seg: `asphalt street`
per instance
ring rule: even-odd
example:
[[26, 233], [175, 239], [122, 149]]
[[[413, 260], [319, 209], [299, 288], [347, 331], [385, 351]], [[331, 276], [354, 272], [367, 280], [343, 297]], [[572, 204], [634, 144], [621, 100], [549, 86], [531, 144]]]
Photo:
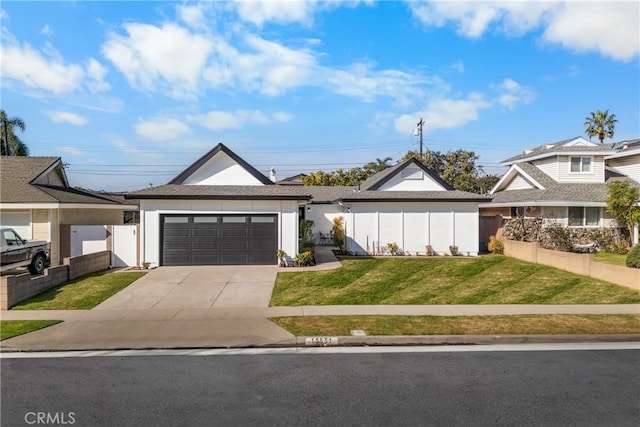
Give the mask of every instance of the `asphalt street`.
[[506, 425], [530, 426], [636, 426], [640, 424], [640, 350], [576, 350], [572, 351], [548, 351], [334, 354], [276, 354], [240, 355], [41, 358], [5, 358], [1, 360], [2, 426], [44, 425], [36, 420], [57, 421], [57, 425], [96, 426], [460, 426]]

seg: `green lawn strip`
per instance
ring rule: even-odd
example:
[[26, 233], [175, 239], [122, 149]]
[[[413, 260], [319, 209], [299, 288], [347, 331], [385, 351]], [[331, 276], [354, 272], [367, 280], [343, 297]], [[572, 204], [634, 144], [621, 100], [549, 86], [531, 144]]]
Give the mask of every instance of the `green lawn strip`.
[[62, 322], [59, 320], [4, 320], [0, 322], [0, 341], [17, 336], [21, 335], [53, 325]]
[[610, 264], [622, 266], [626, 266], [626, 259], [627, 255], [616, 254], [607, 252], [601, 252], [596, 253], [594, 257], [594, 261]]
[[640, 333], [640, 315], [520, 315], [498, 316], [372, 316], [325, 316], [281, 317], [269, 319], [296, 336], [349, 336], [352, 329], [364, 330], [369, 335], [493, 335], [548, 334], [635, 334]]
[[119, 291], [123, 289], [145, 274], [145, 272], [100, 272], [77, 279], [38, 295], [15, 306], [13, 310], [55, 310], [78, 309], [91, 309]]
[[343, 267], [336, 270], [312, 272], [279, 273], [271, 300], [271, 306], [392, 304], [593, 304], [640, 303], [640, 292], [614, 284], [545, 266], [529, 263], [500, 255], [489, 255], [478, 257], [423, 257], [342, 259]]

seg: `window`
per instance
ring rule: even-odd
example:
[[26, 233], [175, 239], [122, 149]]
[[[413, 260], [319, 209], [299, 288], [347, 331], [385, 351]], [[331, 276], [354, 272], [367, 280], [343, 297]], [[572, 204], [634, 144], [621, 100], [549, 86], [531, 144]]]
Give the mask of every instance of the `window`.
[[221, 219], [223, 223], [246, 223], [246, 217], [244, 216], [225, 216]]
[[524, 217], [525, 209], [524, 207], [518, 207], [512, 206], [510, 209], [510, 216], [513, 217]]
[[588, 226], [598, 226], [600, 222], [600, 208], [596, 207], [568, 207], [568, 222], [569, 226], [575, 226], [579, 227]]
[[15, 245], [22, 242], [22, 239], [12, 230], [3, 230], [3, 235], [7, 245]]
[[570, 157], [570, 171], [573, 173], [578, 173], [591, 172], [591, 168], [592, 158], [590, 157]]
[[164, 223], [188, 223], [189, 221], [189, 217], [185, 216], [166, 216], [168, 217], [164, 217]]
[[254, 223], [274, 223], [275, 221], [275, 217], [271, 216], [252, 216], [251, 218], [251, 222]]
[[217, 223], [218, 221], [218, 217], [216, 216], [194, 216], [193, 221], [195, 223]]

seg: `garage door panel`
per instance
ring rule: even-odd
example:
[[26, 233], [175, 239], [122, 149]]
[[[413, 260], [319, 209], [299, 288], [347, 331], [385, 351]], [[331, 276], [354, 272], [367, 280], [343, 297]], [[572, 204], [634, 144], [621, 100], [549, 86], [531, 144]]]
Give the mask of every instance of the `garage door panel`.
[[278, 241], [277, 226], [277, 215], [216, 215], [206, 214], [202, 215], [177, 216], [163, 215], [162, 228], [162, 265], [169, 265], [243, 265], [247, 264], [260, 265], [272, 265], [276, 263], [276, 253]]

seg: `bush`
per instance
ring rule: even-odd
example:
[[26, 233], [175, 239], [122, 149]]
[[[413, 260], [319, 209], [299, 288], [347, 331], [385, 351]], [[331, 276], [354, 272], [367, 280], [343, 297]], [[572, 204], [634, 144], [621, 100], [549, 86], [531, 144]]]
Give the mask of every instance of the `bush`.
[[399, 255], [399, 246], [394, 242], [387, 244], [387, 247], [391, 255]]
[[304, 267], [305, 266], [311, 266], [315, 265], [315, 263], [314, 256], [312, 251], [305, 251], [298, 253], [295, 257], [295, 261], [296, 265]]
[[337, 217], [333, 219], [333, 225], [332, 229], [333, 235], [333, 242], [334, 246], [338, 247], [343, 253], [346, 249], [344, 246], [345, 240], [344, 217]]
[[431, 245], [427, 245], [426, 248], [426, 255], [429, 256], [436, 256], [437, 254], [436, 252]]
[[314, 225], [314, 221], [310, 220], [302, 220], [299, 224], [299, 235], [302, 240], [302, 247], [313, 247], [314, 245], [313, 229]]
[[626, 258], [626, 266], [632, 268], [640, 268], [640, 244], [636, 244], [631, 250], [628, 254]]
[[498, 240], [494, 235], [490, 236], [490, 241], [488, 244], [488, 250], [492, 253], [503, 254], [504, 252], [504, 243], [500, 240]]
[[455, 245], [450, 245], [449, 247], [451, 255], [454, 256], [459, 256], [460, 254], [457, 246]]

